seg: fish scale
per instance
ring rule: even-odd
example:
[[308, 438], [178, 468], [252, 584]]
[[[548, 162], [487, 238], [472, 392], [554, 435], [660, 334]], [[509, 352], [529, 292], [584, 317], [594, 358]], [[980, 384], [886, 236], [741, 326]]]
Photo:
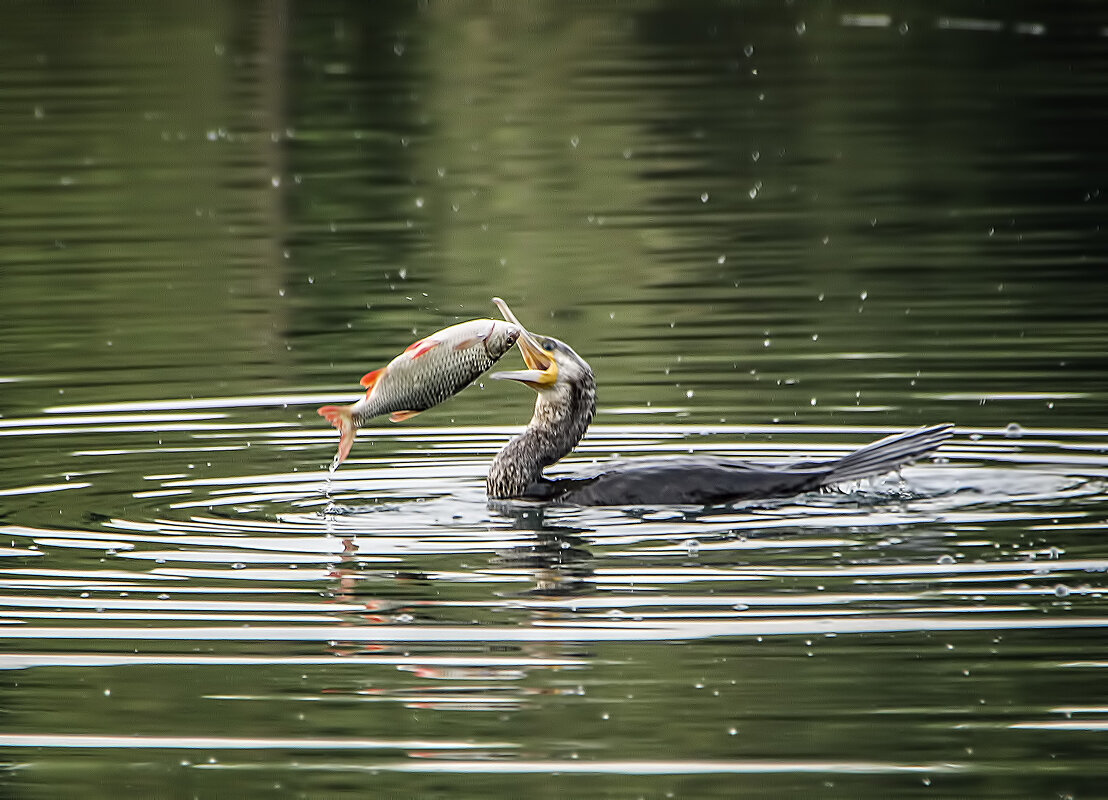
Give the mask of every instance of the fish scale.
[[473, 382], [511, 348], [520, 334], [519, 325], [499, 320], [477, 319], [447, 327], [415, 342], [387, 365], [364, 376], [360, 382], [367, 388], [366, 396], [350, 406], [325, 406], [317, 409], [341, 434], [339, 448], [332, 465], [333, 470], [348, 456], [357, 430], [374, 418], [388, 413], [393, 422], [403, 421], [448, 399]]
[[462, 390], [495, 364], [498, 359], [493, 357], [481, 346], [454, 352], [455, 357], [442, 364], [423, 364], [419, 361], [408, 362], [397, 368], [410, 376], [410, 385], [405, 387], [397, 382], [390, 382], [381, 393], [373, 392], [364, 410], [354, 413], [355, 422], [360, 426], [375, 417], [400, 411], [410, 411], [421, 412], [437, 405]]

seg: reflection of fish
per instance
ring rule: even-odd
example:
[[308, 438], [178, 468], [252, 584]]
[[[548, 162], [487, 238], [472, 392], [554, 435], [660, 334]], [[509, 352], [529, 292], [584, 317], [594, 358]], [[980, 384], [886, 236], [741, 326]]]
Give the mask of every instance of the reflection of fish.
[[388, 413], [392, 422], [405, 420], [446, 400], [468, 385], [489, 368], [515, 344], [520, 332], [518, 325], [498, 320], [476, 319], [444, 328], [414, 343], [387, 365], [364, 376], [360, 383], [367, 388], [366, 396], [350, 406], [323, 406], [317, 411], [341, 432], [341, 437], [335, 467], [346, 459], [356, 434], [356, 429], [375, 417]]

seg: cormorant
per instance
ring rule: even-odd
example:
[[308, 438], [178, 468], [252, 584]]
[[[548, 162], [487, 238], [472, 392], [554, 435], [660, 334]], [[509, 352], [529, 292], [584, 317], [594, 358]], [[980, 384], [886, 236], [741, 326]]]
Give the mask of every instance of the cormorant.
[[528, 332], [502, 300], [494, 298], [505, 318], [521, 328], [518, 344], [528, 369], [492, 374], [494, 378], [518, 381], [538, 392], [533, 418], [523, 432], [511, 439], [493, 460], [487, 479], [487, 493], [491, 499], [524, 499], [580, 505], [719, 505], [743, 500], [786, 497], [890, 472], [935, 450], [954, 433], [950, 423], [923, 427], [883, 438], [838, 459], [773, 465], [710, 457], [680, 457], [623, 461], [597, 467], [576, 476], [547, 478], [542, 471], [567, 455], [580, 442], [596, 411], [596, 383], [591, 367], [568, 344], [551, 337], [539, 337]]

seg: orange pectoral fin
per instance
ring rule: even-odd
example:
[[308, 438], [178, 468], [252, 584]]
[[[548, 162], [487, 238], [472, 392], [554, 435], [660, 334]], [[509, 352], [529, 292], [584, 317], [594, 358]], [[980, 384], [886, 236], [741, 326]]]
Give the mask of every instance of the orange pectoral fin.
[[406, 410], [392, 412], [389, 418], [391, 422], [398, 423], [412, 418], [420, 413], [420, 411]]
[[360, 379], [360, 383], [362, 386], [367, 388], [367, 395], [372, 389], [384, 374], [387, 368], [388, 367], [383, 367], [368, 373]]
[[440, 341], [430, 338], [426, 338], [418, 341], [409, 346], [404, 352], [409, 355], [414, 360], [429, 352], [442, 343]]

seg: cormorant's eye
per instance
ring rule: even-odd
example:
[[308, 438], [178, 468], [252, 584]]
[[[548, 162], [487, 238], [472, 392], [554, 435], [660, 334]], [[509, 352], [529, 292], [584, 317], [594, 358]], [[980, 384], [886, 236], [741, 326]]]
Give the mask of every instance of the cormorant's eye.
[[548, 352], [553, 352], [557, 347], [557, 342], [554, 340], [549, 338], [544, 340], [542, 345], [544, 350]]

